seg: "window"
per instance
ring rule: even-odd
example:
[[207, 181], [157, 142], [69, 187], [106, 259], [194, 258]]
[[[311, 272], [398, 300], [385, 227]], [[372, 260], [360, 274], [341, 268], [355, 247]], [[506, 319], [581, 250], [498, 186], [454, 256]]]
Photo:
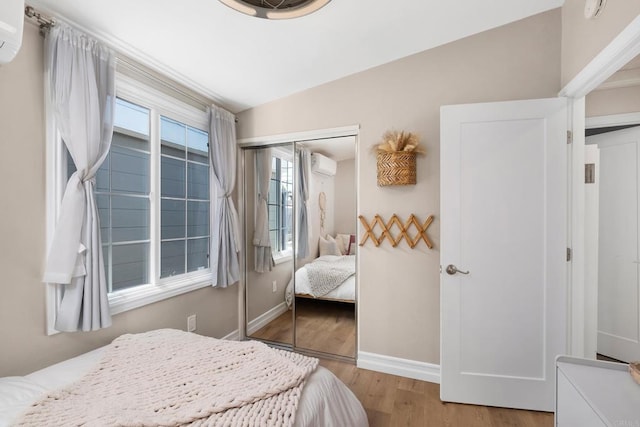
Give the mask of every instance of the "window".
[[292, 228], [293, 224], [293, 165], [291, 154], [283, 151], [275, 150], [272, 159], [272, 171], [268, 198], [269, 226], [270, 240], [274, 259], [292, 256], [293, 238]]
[[[108, 285], [110, 306], [113, 314], [196, 289], [210, 284], [209, 254], [210, 214], [208, 135], [208, 116], [206, 112], [191, 106], [124, 76], [118, 75], [114, 131], [110, 151], [96, 174], [95, 193], [100, 217], [103, 252]], [[55, 196], [50, 198], [50, 211], [55, 217], [67, 179], [76, 169], [60, 138], [56, 141], [57, 152], [66, 154], [66, 161], [60, 162], [57, 154], [49, 155], [52, 173], [48, 179], [59, 183]], [[59, 300], [59, 289], [50, 299]]]
[[209, 174], [208, 151], [208, 134], [204, 131], [189, 126], [162, 116], [161, 121], [161, 277], [172, 276], [208, 268], [209, 234]]

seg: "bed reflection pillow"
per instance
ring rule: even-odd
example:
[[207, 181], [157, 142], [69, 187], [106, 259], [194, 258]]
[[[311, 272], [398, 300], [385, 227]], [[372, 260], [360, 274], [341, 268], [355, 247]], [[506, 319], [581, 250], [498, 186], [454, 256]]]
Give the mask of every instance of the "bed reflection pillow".
[[342, 255], [339, 249], [337, 241], [332, 237], [329, 234], [325, 240], [321, 235], [319, 241], [319, 256], [331, 255], [335, 255], [339, 256]]

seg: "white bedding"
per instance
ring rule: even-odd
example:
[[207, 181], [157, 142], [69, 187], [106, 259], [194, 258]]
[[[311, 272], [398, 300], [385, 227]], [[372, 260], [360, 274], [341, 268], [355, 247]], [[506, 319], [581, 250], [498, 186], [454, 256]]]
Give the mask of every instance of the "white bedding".
[[[360, 403], [350, 390], [328, 370], [319, 366], [309, 378], [304, 387], [296, 414], [295, 427], [314, 427], [318, 426], [337, 427], [349, 426], [360, 427], [368, 426], [366, 414]], [[0, 378], [0, 427], [10, 426], [25, 409], [40, 398], [44, 393], [66, 386], [79, 379], [93, 367], [100, 359], [104, 350], [101, 348], [46, 368], [23, 377], [12, 377]], [[55, 426], [55, 419], [49, 426]]]
[[[355, 275], [350, 277], [337, 287], [318, 299], [326, 299], [346, 301], [351, 302], [355, 302], [355, 296], [356, 280]], [[296, 295], [311, 296], [312, 293], [310, 288], [308, 275], [305, 266], [303, 266], [296, 271], [295, 276]], [[286, 304], [291, 307], [293, 296], [293, 277], [288, 284], [285, 293]], [[355, 262], [355, 256], [351, 255], [344, 256], [347, 257]]]

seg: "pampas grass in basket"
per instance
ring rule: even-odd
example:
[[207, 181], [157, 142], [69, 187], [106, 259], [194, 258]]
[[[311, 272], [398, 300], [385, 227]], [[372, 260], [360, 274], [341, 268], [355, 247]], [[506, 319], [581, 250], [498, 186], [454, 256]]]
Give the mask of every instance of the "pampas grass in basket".
[[416, 184], [416, 155], [425, 153], [420, 144], [418, 135], [410, 132], [400, 131], [387, 131], [383, 136], [382, 141], [375, 146], [375, 150], [377, 155], [377, 186], [402, 185], [409, 185]]

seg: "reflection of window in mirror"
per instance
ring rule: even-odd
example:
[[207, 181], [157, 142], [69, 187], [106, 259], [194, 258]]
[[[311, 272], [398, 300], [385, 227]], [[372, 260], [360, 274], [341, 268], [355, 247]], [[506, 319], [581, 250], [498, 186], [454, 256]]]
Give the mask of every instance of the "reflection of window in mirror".
[[293, 234], [292, 230], [293, 220], [293, 162], [292, 153], [282, 150], [273, 150], [272, 161], [272, 169], [269, 192], [268, 203], [269, 230], [273, 256], [275, 261], [291, 257], [293, 252]]

